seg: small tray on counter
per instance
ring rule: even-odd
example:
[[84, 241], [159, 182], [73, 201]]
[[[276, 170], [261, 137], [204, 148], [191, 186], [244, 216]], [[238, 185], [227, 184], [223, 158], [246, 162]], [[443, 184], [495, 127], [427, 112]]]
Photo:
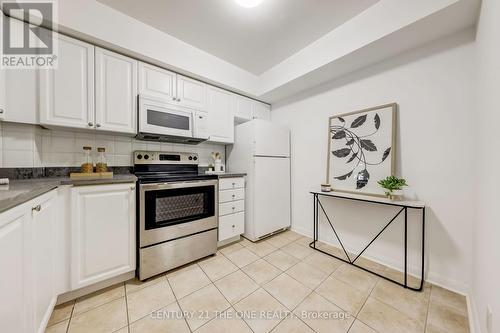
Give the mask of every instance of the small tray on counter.
[[113, 172], [109, 172], [91, 173], [87, 173], [73, 172], [71, 173], [70, 174], [70, 179], [83, 180], [104, 179], [108, 179], [113, 178]]

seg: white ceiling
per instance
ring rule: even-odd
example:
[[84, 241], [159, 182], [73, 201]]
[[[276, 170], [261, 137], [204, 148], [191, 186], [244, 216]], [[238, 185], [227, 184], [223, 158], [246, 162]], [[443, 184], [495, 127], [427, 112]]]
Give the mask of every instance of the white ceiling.
[[379, 1], [380, 0], [264, 0], [260, 6], [249, 9], [237, 5], [233, 0], [99, 0], [98, 1], [138, 20], [252, 73], [258, 75], [266, 71], [344, 23]]

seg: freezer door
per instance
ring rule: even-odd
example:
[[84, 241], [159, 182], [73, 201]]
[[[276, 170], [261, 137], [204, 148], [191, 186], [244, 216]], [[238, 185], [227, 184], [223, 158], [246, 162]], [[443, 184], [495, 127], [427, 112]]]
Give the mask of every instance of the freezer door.
[[253, 221], [255, 230], [255, 239], [283, 228], [289, 227], [291, 223], [290, 218], [290, 158], [255, 157], [255, 174], [254, 183], [255, 187], [254, 194], [254, 207], [253, 211], [254, 215]]
[[290, 157], [290, 131], [286, 128], [264, 120], [254, 120], [255, 132], [255, 147], [254, 156], [269, 156]]

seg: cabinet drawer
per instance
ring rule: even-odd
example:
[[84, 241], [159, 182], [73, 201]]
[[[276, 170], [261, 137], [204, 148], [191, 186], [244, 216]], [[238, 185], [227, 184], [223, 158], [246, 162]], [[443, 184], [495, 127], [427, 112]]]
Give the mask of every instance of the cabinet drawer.
[[244, 233], [244, 212], [239, 212], [241, 213], [232, 214], [220, 217], [219, 220], [219, 242], [240, 235]]
[[243, 177], [239, 177], [237, 178], [223, 178], [219, 180], [219, 189], [222, 190], [233, 189], [240, 188], [244, 188], [245, 184], [244, 179]]
[[242, 188], [241, 189], [229, 190], [219, 191], [219, 203], [221, 203], [233, 201], [243, 200], [245, 196], [245, 190], [246, 189]]
[[244, 200], [240, 200], [238, 201], [228, 202], [220, 204], [219, 207], [219, 216], [221, 216], [240, 212], [244, 211]]

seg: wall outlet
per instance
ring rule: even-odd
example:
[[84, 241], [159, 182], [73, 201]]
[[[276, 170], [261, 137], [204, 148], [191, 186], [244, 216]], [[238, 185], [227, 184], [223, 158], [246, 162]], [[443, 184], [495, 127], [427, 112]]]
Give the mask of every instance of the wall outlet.
[[490, 307], [487, 307], [486, 312], [486, 323], [487, 333], [493, 333], [493, 314]]

